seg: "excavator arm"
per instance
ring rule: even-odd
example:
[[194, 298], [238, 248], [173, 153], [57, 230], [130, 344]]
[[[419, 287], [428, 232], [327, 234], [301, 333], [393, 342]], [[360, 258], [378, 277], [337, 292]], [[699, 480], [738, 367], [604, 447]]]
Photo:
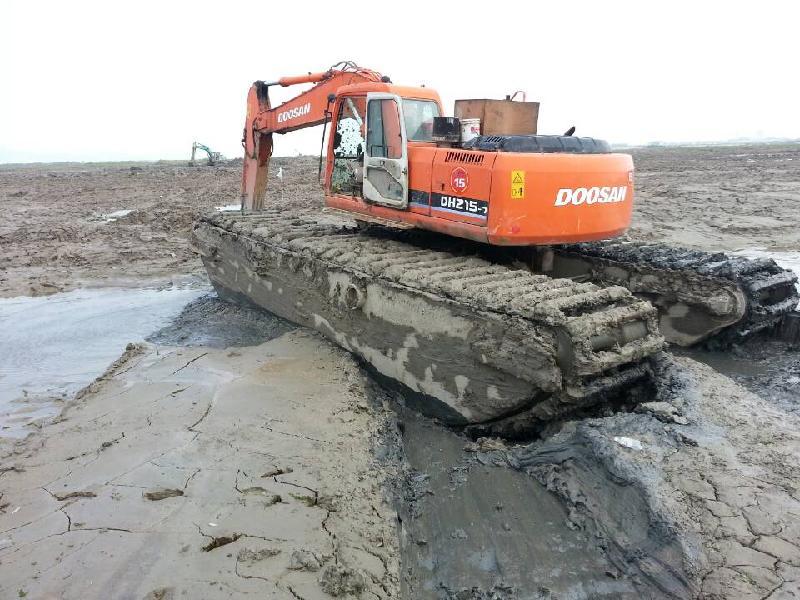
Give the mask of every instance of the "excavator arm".
[[[247, 210], [260, 210], [263, 206], [267, 185], [269, 163], [273, 147], [272, 133], [281, 134], [324, 123], [328, 117], [331, 99], [340, 87], [355, 83], [389, 81], [377, 72], [359, 67], [351, 62], [343, 62], [335, 65], [325, 72], [311, 73], [301, 76], [285, 77], [273, 82], [256, 81], [251, 87], [247, 99], [247, 115], [243, 135], [244, 157], [242, 187], [242, 207]], [[313, 82], [314, 86], [277, 107], [271, 107], [268, 91], [271, 86], [278, 85], [285, 87]]]

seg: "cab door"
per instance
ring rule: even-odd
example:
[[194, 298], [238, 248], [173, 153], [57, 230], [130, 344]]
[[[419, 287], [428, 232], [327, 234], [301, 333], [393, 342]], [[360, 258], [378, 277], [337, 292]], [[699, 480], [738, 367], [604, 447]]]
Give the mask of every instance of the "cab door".
[[367, 96], [366, 143], [364, 162], [363, 196], [366, 201], [404, 210], [408, 205], [408, 166], [407, 141], [401, 99], [398, 95], [383, 93], [369, 93]]

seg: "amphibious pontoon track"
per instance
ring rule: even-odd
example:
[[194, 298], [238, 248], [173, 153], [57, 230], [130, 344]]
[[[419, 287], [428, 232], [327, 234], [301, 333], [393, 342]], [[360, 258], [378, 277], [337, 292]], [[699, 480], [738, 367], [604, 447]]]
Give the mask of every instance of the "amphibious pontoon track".
[[613, 285], [622, 285], [638, 296], [649, 300], [659, 308], [661, 331], [668, 341], [687, 346], [712, 338], [716, 342], [736, 341], [776, 324], [798, 304], [797, 277], [793, 272], [779, 267], [772, 259], [754, 259], [660, 245], [617, 241], [606, 241], [556, 247], [552, 272], [554, 276], [583, 276], [593, 281]]
[[445, 408], [442, 415], [455, 423], [490, 423], [525, 415], [527, 419], [544, 420], [605, 400], [606, 394], [647, 376], [650, 357], [662, 349], [663, 340], [657, 329], [655, 308], [623, 289], [552, 278], [488, 262], [473, 255], [416, 246], [391, 237], [362, 234], [352, 223], [336, 217], [312, 212], [289, 216], [274, 211], [254, 215], [218, 214], [205, 217], [195, 225], [194, 242], [219, 293], [226, 296], [243, 297], [283, 317], [314, 329], [361, 357], [382, 374], [400, 382], [412, 390], [441, 401]]

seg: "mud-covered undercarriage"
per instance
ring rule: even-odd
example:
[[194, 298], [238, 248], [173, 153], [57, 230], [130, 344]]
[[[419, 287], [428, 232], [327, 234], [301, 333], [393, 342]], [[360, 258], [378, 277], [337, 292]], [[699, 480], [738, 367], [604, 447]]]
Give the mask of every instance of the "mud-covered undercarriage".
[[288, 216], [275, 211], [250, 215], [212, 215], [196, 223], [193, 238], [216, 289], [227, 298], [245, 298], [286, 319], [310, 327], [362, 358], [377, 372], [439, 402], [439, 417], [453, 423], [496, 423], [546, 421], [607, 400], [607, 395], [648, 377], [649, 358], [661, 351], [663, 339], [658, 332], [656, 309], [619, 286], [600, 287], [590, 283], [559, 279], [487, 261], [466, 250], [448, 251], [400, 241], [384, 229], [384, 235], [359, 231], [352, 222], [313, 212]]
[[707, 252], [654, 244], [606, 241], [557, 247], [554, 251], [552, 276], [589, 280], [606, 285], [622, 285], [639, 297], [648, 300], [659, 309], [659, 330], [669, 342], [684, 346], [690, 346], [707, 340], [719, 344], [735, 342], [777, 324], [796, 307], [798, 302], [797, 277], [792, 271], [781, 268], [771, 259], [750, 259], [718, 252]]
[[[427, 410], [445, 421], [513, 435], [539, 424], [606, 403], [650, 378], [650, 361], [663, 347], [666, 340], [686, 346], [707, 339], [732, 340], [775, 324], [796, 305], [795, 275], [768, 262], [663, 247], [608, 242], [555, 248], [540, 274], [526, 267], [524, 249], [482, 251], [480, 245], [428, 235], [419, 231], [399, 231], [383, 227], [361, 227], [338, 215], [310, 211], [291, 214], [267, 211], [250, 214], [213, 214], [196, 223], [192, 239], [220, 296], [252, 302], [282, 317], [315, 330], [361, 358], [378, 373], [435, 402]], [[543, 264], [527, 255], [527, 266]]]

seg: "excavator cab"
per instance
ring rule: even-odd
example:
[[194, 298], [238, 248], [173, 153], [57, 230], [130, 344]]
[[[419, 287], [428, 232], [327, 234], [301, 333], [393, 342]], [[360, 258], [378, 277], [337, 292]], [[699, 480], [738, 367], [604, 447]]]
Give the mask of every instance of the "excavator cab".
[[400, 209], [406, 208], [408, 204], [408, 151], [405, 124], [402, 114], [402, 100], [398, 95], [383, 93], [368, 93], [367, 98], [366, 147], [364, 161], [363, 197], [365, 201]]
[[399, 209], [407, 209], [409, 201], [409, 143], [432, 142], [433, 119], [441, 114], [438, 99], [407, 97], [388, 91], [384, 92], [364, 92], [340, 96], [332, 113], [336, 116], [331, 125], [333, 141], [330, 148], [331, 176], [325, 190], [330, 194], [358, 197], [368, 203]]
[[324, 183], [327, 195], [334, 205], [348, 197], [352, 205], [354, 200], [361, 206], [387, 207], [396, 211], [403, 211], [409, 208], [410, 184], [409, 161], [413, 147], [420, 145], [432, 146], [433, 119], [441, 114], [440, 100], [435, 92], [422, 88], [398, 88], [384, 82], [370, 83], [348, 86], [337, 95], [332, 111], [331, 136], [328, 153], [329, 174]]

